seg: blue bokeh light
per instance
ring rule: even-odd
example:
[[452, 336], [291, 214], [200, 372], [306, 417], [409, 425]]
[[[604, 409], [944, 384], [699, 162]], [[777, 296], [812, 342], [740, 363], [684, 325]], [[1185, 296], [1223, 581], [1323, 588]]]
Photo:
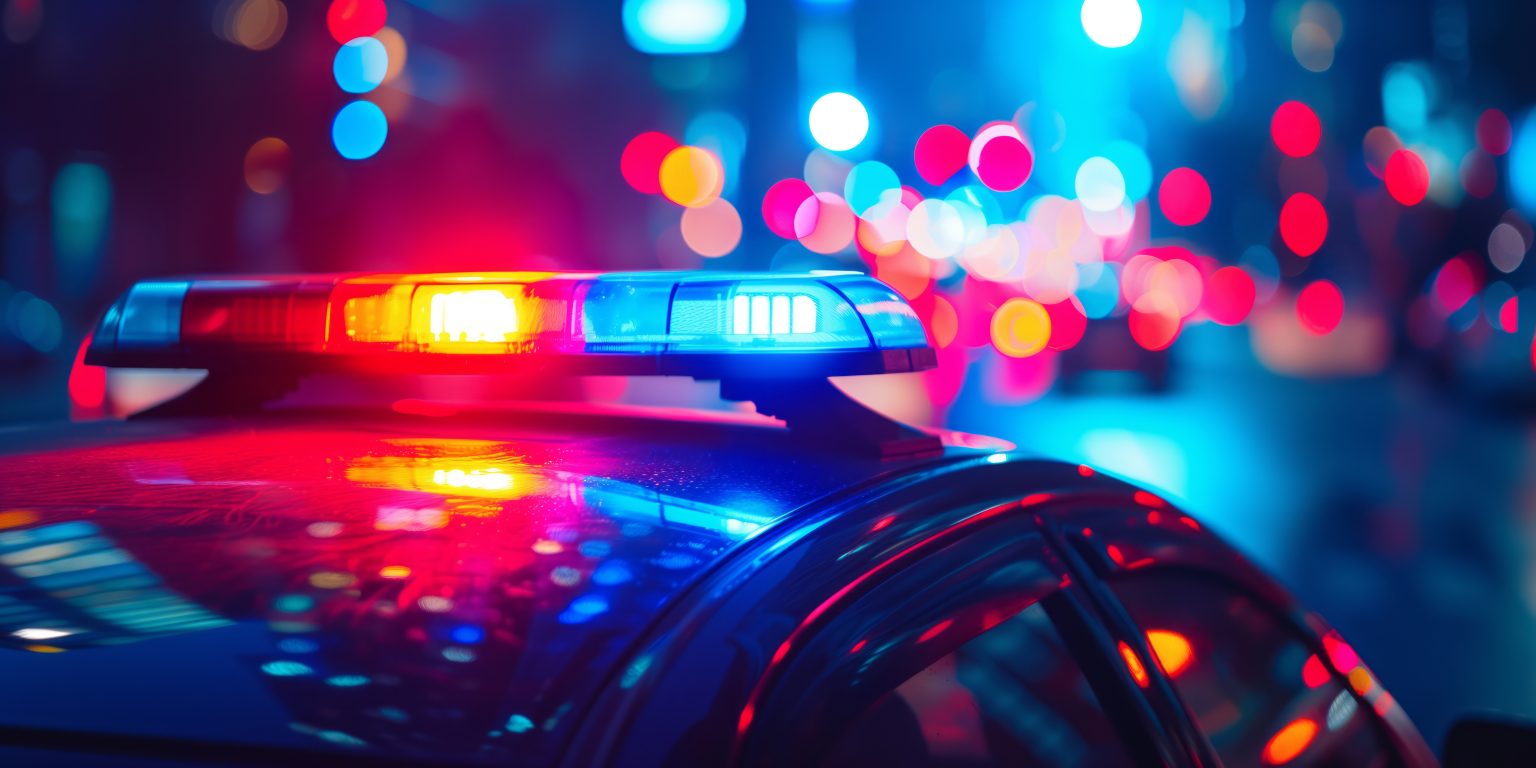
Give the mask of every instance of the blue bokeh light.
[[349, 93], [359, 94], [371, 91], [383, 82], [388, 68], [388, 53], [383, 43], [372, 37], [359, 37], [344, 44], [337, 52], [333, 62], [333, 73], [339, 87]]
[[332, 141], [338, 153], [346, 159], [359, 160], [374, 156], [382, 147], [388, 134], [388, 122], [382, 110], [374, 103], [359, 100], [348, 104], [338, 111], [332, 126]]
[[745, 0], [625, 0], [622, 11], [623, 26], [630, 43], [640, 52], [652, 54], [694, 54], [719, 52], [731, 46], [740, 34], [746, 15]]

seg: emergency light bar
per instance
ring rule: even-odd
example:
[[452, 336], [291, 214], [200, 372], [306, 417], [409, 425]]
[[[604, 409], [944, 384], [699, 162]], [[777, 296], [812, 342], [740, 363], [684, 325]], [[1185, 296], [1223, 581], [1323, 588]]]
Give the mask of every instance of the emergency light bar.
[[104, 316], [87, 351], [86, 363], [113, 367], [272, 370], [380, 370], [402, 372], [484, 373], [542, 367], [577, 374], [776, 378], [867, 374], [923, 370], [935, 364], [924, 330], [910, 306], [887, 285], [858, 273], [521, 273], [387, 274], [272, 276], [143, 281], [133, 286]]

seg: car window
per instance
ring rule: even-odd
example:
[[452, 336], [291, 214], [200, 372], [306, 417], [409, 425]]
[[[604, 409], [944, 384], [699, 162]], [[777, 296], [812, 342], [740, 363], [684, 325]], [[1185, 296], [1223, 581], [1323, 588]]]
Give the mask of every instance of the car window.
[[851, 722], [818, 764], [831, 768], [934, 766], [965, 768], [976, 766], [1049, 766], [1055, 768], [1115, 767], [1132, 764], [1115, 730], [1042, 603], [1036, 603], [961, 645], [887, 693]]
[[1188, 571], [1149, 569], [1132, 571], [1111, 581], [1111, 587], [1145, 633], [1155, 656], [1181, 699], [1224, 763], [1231, 766], [1366, 767], [1396, 764], [1375, 720], [1339, 679], [1319, 661], [1294, 625], [1273, 608], [1209, 574]]

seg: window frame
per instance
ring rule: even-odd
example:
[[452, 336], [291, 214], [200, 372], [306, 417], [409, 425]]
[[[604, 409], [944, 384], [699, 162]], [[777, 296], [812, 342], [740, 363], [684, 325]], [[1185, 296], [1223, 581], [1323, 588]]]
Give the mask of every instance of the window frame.
[[[995, 515], [994, 519], [958, 534], [953, 540], [910, 555], [881, 579], [835, 607], [805, 646], [811, 648], [830, 638], [843, 639], [845, 625], [878, 608], [866, 604], [879, 590], [915, 573], [932, 574], [935, 587], [923, 591], [926, 604], [902, 606], [905, 614], [896, 624], [904, 635], [929, 624], [934, 613], [971, 607], [981, 599], [968, 576], [974, 565], [966, 556], [990, 547], [989, 561], [1032, 555], [1062, 559], [1061, 543], [1052, 537], [1045, 522], [1025, 499], [979, 507], [978, 515]], [[1152, 705], [1120, 659], [1117, 646], [1093, 606], [1094, 601], [1077, 570], [1065, 562], [1057, 563], [1065, 582], [1010, 612], [1008, 619], [1039, 601], [1046, 609], [1053, 625], [1087, 682], [1133, 766], [1192, 765], [1181, 742], [1170, 733], [1162, 713]], [[795, 690], [806, 682], [800, 675], [786, 674], [773, 681], [744, 740], [739, 766], [778, 765], [786, 758], [782, 751], [763, 748], [783, 741], [782, 725], [802, 709], [801, 703], [818, 695], [817, 688]], [[975, 632], [940, 635], [926, 653], [909, 661], [904, 668], [907, 679], [989, 630], [984, 627]], [[1038, 540], [1038, 552], [1030, 553], [1024, 537], [999, 548], [996, 535], [1009, 528]], [[830, 675], [821, 673], [819, 683], [826, 684]]]

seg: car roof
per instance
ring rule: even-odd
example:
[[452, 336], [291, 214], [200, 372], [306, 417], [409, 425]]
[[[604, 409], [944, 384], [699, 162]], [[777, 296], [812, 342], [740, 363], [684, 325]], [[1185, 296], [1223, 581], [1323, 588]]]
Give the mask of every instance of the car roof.
[[663, 607], [759, 528], [834, 492], [976, 453], [949, 448], [943, 456], [890, 461], [819, 450], [765, 419], [649, 411], [601, 412], [585, 406], [469, 410], [398, 404], [395, 411], [326, 408], [241, 417], [136, 420], [0, 431], [0, 633], [0, 675], [31, 695], [0, 700], [0, 725], [369, 755], [406, 755], [448, 763], [534, 763], [552, 758], [582, 707]]

